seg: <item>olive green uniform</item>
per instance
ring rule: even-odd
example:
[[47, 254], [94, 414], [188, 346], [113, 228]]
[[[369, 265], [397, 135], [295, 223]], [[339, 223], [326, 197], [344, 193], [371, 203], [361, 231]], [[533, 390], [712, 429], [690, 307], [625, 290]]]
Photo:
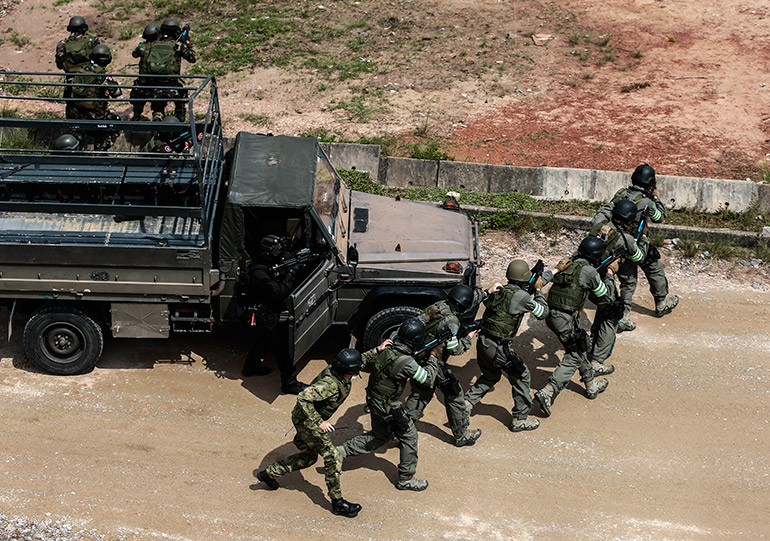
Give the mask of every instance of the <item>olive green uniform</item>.
[[[140, 77], [134, 80], [135, 87], [131, 89], [130, 96], [131, 100], [137, 100], [131, 102], [133, 113], [132, 120], [139, 121], [144, 110], [147, 99], [152, 97], [152, 88], [136, 88], [141, 87], [152, 86], [152, 78]], [[149, 69], [146, 61], [148, 51], [152, 44], [152, 41], [145, 41], [138, 44], [132, 52], [132, 57], [139, 59], [138, 74], [143, 75], [149, 73]]]
[[[421, 384], [413, 380], [410, 383], [410, 393], [405, 403], [405, 407], [411, 418], [415, 421], [421, 418], [425, 409], [434, 396], [435, 389], [439, 389], [444, 395], [444, 403], [450, 428], [456, 441], [460, 440], [465, 434], [470, 422], [468, 412], [465, 406], [462, 387], [447, 363], [447, 357], [463, 355], [471, 346], [471, 339], [467, 336], [457, 338], [461, 328], [460, 320], [452, 311], [447, 301], [441, 301], [426, 308], [419, 318], [426, 326], [425, 342], [428, 343], [447, 331], [452, 337], [446, 342], [442, 358], [438, 360], [439, 371], [434, 386]], [[475, 290], [473, 306], [477, 306], [486, 295], [480, 290]], [[433, 319], [429, 319], [429, 314], [438, 314]]]
[[556, 394], [567, 386], [576, 370], [580, 373], [582, 381], [587, 384], [594, 379], [593, 371], [587, 356], [587, 345], [580, 336], [585, 337], [585, 332], [579, 327], [579, 315], [589, 294], [593, 295], [601, 308], [612, 300], [609, 287], [615, 287], [611, 277], [602, 279], [597, 271], [587, 260], [578, 255], [573, 257], [573, 265], [555, 275], [548, 297], [549, 314], [546, 319], [546, 324], [557, 336], [565, 350], [565, 354], [548, 380]]
[[[121, 90], [111, 76], [104, 75], [106, 68], [91, 62], [72, 74], [72, 81], [75, 86], [71, 87], [72, 98], [78, 98], [78, 101], [67, 101], [65, 116], [69, 119], [98, 120], [119, 120], [119, 116], [109, 110], [107, 99], [121, 96]], [[108, 143], [107, 147], [111, 146], [119, 135], [119, 131], [100, 131], [96, 132], [85, 132], [95, 138], [97, 149], [101, 144]], [[100, 86], [77, 86], [78, 84], [87, 85], [102, 85]]]
[[[511, 347], [511, 342], [516, 335], [525, 314], [531, 313], [538, 319], [545, 319], [549, 312], [545, 296], [537, 289], [534, 294], [534, 298], [526, 291], [514, 283], [510, 283], [484, 301], [485, 309], [477, 342], [477, 361], [481, 374], [466, 394], [466, 401], [474, 407], [500, 380], [504, 372], [511, 385], [513, 402], [512, 413], [514, 420], [526, 420], [533, 404], [530, 388], [531, 376], [528, 368], [524, 361]], [[550, 270], [544, 277], [546, 283], [550, 278]]]
[[[649, 243], [647, 224], [645, 222], [638, 245], [643, 254], [643, 259], [638, 263], [624, 259], [617, 273], [620, 284], [620, 295], [623, 300], [627, 310], [630, 310], [638, 279], [637, 267], [641, 268], [648, 280], [650, 292], [657, 302], [667, 297], [669, 292], [668, 283], [658, 250]], [[600, 209], [594, 219], [593, 224], [610, 220], [612, 209], [618, 200], [627, 199], [638, 205], [636, 219], [631, 226], [631, 231], [636, 232], [641, 221], [642, 212], [649, 206], [651, 210], [648, 220], [654, 223], [662, 223], [667, 217], [667, 210], [661, 199], [648, 197], [643, 190], [635, 186], [629, 186], [618, 191], [609, 202], [605, 203]]]
[[[72, 73], [81, 71], [90, 64], [90, 55], [94, 47], [100, 44], [98, 38], [85, 34], [80, 34], [72, 33], [70, 36], [58, 42], [55, 54], [55, 63], [58, 69], [62, 70], [66, 73]], [[69, 99], [72, 95], [72, 91], [71, 87], [65, 87], [63, 97]], [[68, 76], [64, 78], [67, 83], [72, 83], [72, 78]]]
[[297, 402], [292, 412], [292, 419], [296, 432], [293, 442], [300, 451], [276, 462], [266, 468], [268, 475], [274, 479], [291, 472], [313, 466], [320, 454], [324, 461], [325, 479], [330, 499], [342, 498], [340, 479], [342, 460], [328, 433], [324, 432], [319, 425], [330, 418], [349, 395], [351, 387], [351, 380], [333, 370], [329, 365], [316, 377], [311, 384], [298, 394]]
[[341, 447], [343, 457], [354, 456], [372, 452], [389, 441], [392, 434], [397, 439], [400, 450], [400, 459], [398, 467], [398, 483], [404, 483], [412, 479], [416, 471], [418, 459], [418, 434], [413, 422], [402, 406], [400, 398], [408, 381], [413, 380], [423, 385], [431, 386], [435, 380], [438, 369], [436, 359], [431, 356], [424, 366], [420, 366], [412, 356], [412, 349], [395, 338], [393, 345], [378, 353], [374, 349], [363, 355], [363, 364], [371, 370], [367, 390], [367, 403], [370, 409], [371, 430], [344, 443]]
[[[592, 342], [588, 360], [603, 364], [611, 356], [616, 339], [618, 323], [622, 315], [622, 310], [618, 310], [614, 303], [619, 297], [614, 276], [608, 273], [603, 279], [608, 288], [606, 298], [601, 300], [589, 294], [589, 298], [598, 306], [591, 329]], [[614, 223], [600, 222], [594, 225], [590, 233], [598, 236], [603, 226], [608, 225], [611, 231], [605, 241], [605, 249], [602, 255], [602, 260], [609, 256], [619, 242], [623, 244], [625, 251], [621, 257], [620, 266], [627, 264], [635, 265], [645, 257], [632, 236], [627, 233], [620, 231]]]
[[188, 42], [182, 43], [169, 36], [153, 42], [146, 42], [137, 47], [132, 54], [138, 54], [140, 59], [140, 74], [167, 75], [169, 78], [161, 77], [146, 78], [147, 85], [155, 86], [144, 94], [156, 101], [151, 101], [151, 108], [153, 115], [153, 120], [162, 120], [165, 116], [165, 110], [168, 100], [174, 101], [174, 115], [182, 121], [186, 119], [186, 112], [188, 91], [184, 89], [184, 81], [177, 76], [181, 74], [181, 63], [182, 59], [194, 64], [198, 59], [192, 45]]

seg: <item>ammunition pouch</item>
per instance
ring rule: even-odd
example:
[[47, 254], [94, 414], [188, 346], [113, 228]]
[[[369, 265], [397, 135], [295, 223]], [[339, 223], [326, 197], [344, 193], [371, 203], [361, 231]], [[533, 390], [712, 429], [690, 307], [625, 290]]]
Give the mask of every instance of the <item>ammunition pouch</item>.
[[582, 354], [588, 352], [588, 336], [585, 330], [578, 328], [569, 340], [564, 342], [565, 352]]
[[457, 396], [462, 394], [462, 387], [459, 381], [454, 374], [445, 365], [441, 365], [440, 380], [437, 386], [446, 397], [450, 397]]

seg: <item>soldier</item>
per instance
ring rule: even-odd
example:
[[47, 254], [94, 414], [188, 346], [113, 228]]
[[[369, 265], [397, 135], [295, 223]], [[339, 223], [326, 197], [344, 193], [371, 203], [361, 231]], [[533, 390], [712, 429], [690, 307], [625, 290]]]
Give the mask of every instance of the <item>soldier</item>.
[[[457, 337], [461, 330], [461, 324], [457, 316], [467, 311], [480, 302], [484, 293], [475, 294], [473, 289], [466, 285], [458, 284], [450, 290], [447, 301], [440, 301], [426, 308], [419, 318], [426, 327], [426, 344], [445, 334], [449, 337], [444, 346], [442, 354], [438, 361], [439, 371], [436, 381], [436, 386], [444, 395], [444, 403], [451, 430], [455, 439], [455, 445], [459, 447], [473, 444], [481, 435], [481, 429], [469, 430], [469, 416], [464, 404], [462, 387], [447, 363], [448, 355], [459, 356], [469, 349], [475, 331], [463, 337]], [[434, 387], [423, 385], [413, 380], [409, 383], [411, 391], [405, 403], [405, 408], [414, 422], [422, 417], [425, 408], [434, 396]]]
[[[648, 280], [650, 291], [655, 301], [656, 316], [661, 317], [669, 313], [677, 306], [680, 298], [676, 295], [669, 296], [669, 287], [663, 266], [660, 261], [660, 254], [656, 247], [649, 243], [646, 220], [637, 243], [645, 256], [639, 264], [627, 260], [623, 262], [618, 271], [618, 278], [620, 282], [620, 294], [625, 306], [624, 314], [618, 325], [618, 332], [635, 330], [636, 324], [629, 319], [632, 300], [637, 284], [637, 267], [641, 268]], [[662, 223], [667, 218], [667, 209], [659, 198], [654, 170], [649, 164], [641, 164], [636, 168], [631, 177], [632, 185], [617, 192], [612, 199], [601, 207], [594, 219], [594, 224], [610, 221], [613, 206], [618, 200], [625, 199], [634, 203], [637, 209], [635, 218], [631, 224], [631, 229], [635, 231], [642, 220], [642, 213], [647, 209], [649, 220], [655, 223]]]
[[181, 72], [181, 59], [194, 64], [197, 59], [187, 32], [183, 34], [179, 22], [173, 18], [168, 18], [161, 23], [160, 30], [160, 37], [157, 41], [145, 46], [140, 62], [146, 65], [147, 74], [168, 76], [169, 77], [147, 78], [156, 88], [151, 91], [151, 97], [160, 101], [151, 101], [151, 108], [154, 121], [161, 121], [165, 116], [166, 100], [174, 101], [174, 115], [182, 121], [186, 119], [186, 109], [187, 91], [183, 89], [183, 80], [178, 77]]
[[[109, 110], [108, 99], [120, 97], [122, 92], [111, 76], [104, 75], [107, 67], [113, 59], [109, 47], [101, 44], [94, 47], [90, 55], [90, 63], [73, 74], [72, 79], [71, 96], [78, 99], [67, 101], [66, 110], [66, 118], [71, 119], [98, 120], [121, 120], [118, 116]], [[93, 135], [95, 139], [95, 149], [99, 151], [105, 151], [110, 148], [120, 134], [118, 131], [101, 131], [97, 132], [85, 132]]]
[[548, 314], [548, 304], [541, 291], [544, 282], [549, 282], [554, 274], [549, 270], [531, 284], [533, 274], [526, 262], [522, 260], [514, 260], [507, 266], [506, 277], [509, 282], [484, 301], [486, 308], [483, 315], [477, 346], [477, 360], [481, 374], [466, 394], [467, 408], [469, 412], [500, 380], [504, 372], [511, 385], [514, 404], [512, 411], [512, 422], [509, 428], [512, 432], [528, 431], [538, 428], [539, 420], [527, 418], [533, 405], [530, 388], [531, 376], [525, 361], [511, 348], [511, 342], [516, 335], [525, 314], [530, 312], [538, 319], [544, 319]]
[[425, 343], [425, 326], [418, 318], [409, 318], [401, 325], [393, 342], [380, 352], [367, 352], [363, 358], [364, 365], [369, 367], [371, 371], [367, 387], [367, 404], [370, 408], [371, 430], [348, 441], [338, 448], [341, 458], [372, 452], [391, 440], [391, 435], [397, 439], [400, 450], [400, 458], [396, 488], [400, 490], [422, 491], [428, 487], [428, 481], [414, 477], [418, 460], [418, 434], [411, 417], [407, 414], [400, 401], [400, 397], [404, 391], [407, 381], [413, 380], [423, 385], [431, 386], [435, 380], [438, 369], [437, 360], [432, 354], [424, 366], [419, 365], [412, 355]]
[[[94, 47], [99, 45], [99, 40], [95, 37], [87, 34], [88, 26], [86, 20], [81, 16], [74, 16], [70, 20], [66, 30], [70, 32], [70, 36], [58, 42], [55, 54], [55, 65], [66, 73], [71, 73], [80, 71], [90, 63], [90, 56]], [[70, 97], [70, 88], [66, 87], [64, 94], [65, 99]], [[66, 78], [66, 82], [70, 82], [70, 78]]]
[[[591, 329], [592, 342], [589, 357], [595, 376], [613, 374], [615, 367], [604, 362], [611, 356], [615, 344], [618, 322], [623, 315], [624, 304], [618, 293], [615, 280], [612, 275], [606, 276], [606, 269], [601, 269], [600, 275], [610, 289], [614, 302], [604, 303], [588, 295], [597, 306], [595, 317]], [[602, 222], [594, 225], [590, 233], [599, 237], [604, 243], [604, 250], [601, 257], [601, 262], [608, 259], [619, 244], [623, 248], [621, 256], [613, 263], [612, 270], [616, 273], [620, 265], [627, 261], [635, 265], [643, 259], [644, 255], [637, 245], [635, 239], [628, 232], [636, 214], [636, 206], [630, 201], [622, 199], [616, 202], [612, 210], [610, 223]]]
[[284, 240], [276, 235], [267, 235], [260, 240], [260, 251], [255, 262], [249, 266], [245, 279], [244, 294], [247, 305], [247, 320], [254, 331], [255, 337], [254, 345], [247, 355], [242, 371], [243, 377], [262, 376], [270, 373], [270, 369], [262, 365], [262, 359], [272, 349], [280, 372], [281, 384], [281, 392], [288, 394], [299, 394], [307, 385], [298, 381], [296, 369], [288, 351], [289, 335], [286, 322], [281, 320], [281, 314], [290, 295], [298, 283], [304, 265], [296, 265], [277, 275], [272, 271], [272, 267], [284, 259]]
[[[159, 131], [142, 147], [142, 152], [169, 154], [181, 154], [188, 153], [192, 145], [192, 138], [188, 129], [181, 132]], [[163, 123], [180, 123], [179, 119], [174, 116], [167, 116], [163, 119]]]
[[[607, 388], [609, 381], [605, 378], [596, 381], [587, 354], [587, 333], [579, 326], [579, 316], [589, 293], [593, 294], [600, 306], [613, 301], [608, 285], [601, 278], [597, 270], [604, 247], [603, 241], [598, 237], [589, 235], [580, 244], [577, 253], [557, 266], [559, 272], [554, 276], [548, 298], [549, 313], [546, 319], [546, 324], [557, 336], [565, 350], [564, 356], [550, 377], [545, 387], [535, 393], [535, 397], [538, 401], [544, 414], [550, 417], [552, 403], [557, 394], [567, 386], [576, 370], [580, 372], [581, 378], [585, 385], [587, 398], [594, 399]], [[612, 269], [608, 269], [607, 280], [611, 286]]]
[[[272, 490], [279, 488], [277, 478], [288, 473], [312, 466], [317, 461], [319, 453], [324, 460], [325, 478], [329, 496], [332, 503], [332, 514], [354, 518], [361, 510], [361, 504], [349, 502], [343, 498], [340, 482], [340, 477], [342, 462], [337, 449], [331, 441], [329, 434], [335, 430], [335, 426], [328, 421], [349, 395], [351, 388], [351, 381], [363, 367], [362, 356], [357, 350], [348, 348], [340, 351], [333, 362], [318, 375], [309, 386], [299, 393], [296, 404], [292, 412], [292, 422], [297, 432], [293, 441], [300, 452], [275, 462], [257, 474], [257, 478]], [[371, 351], [373, 355], [385, 349], [387, 342], [383, 342], [378, 348]]]
[[[160, 28], [156, 23], [152, 22], [146, 25], [143, 32], [142, 37], [145, 41], [138, 44], [132, 52], [132, 57], [140, 59], [138, 69], [140, 77], [134, 80], [134, 86], [144, 87], [152, 85], [151, 79], [141, 77], [141, 75], [149, 73], [149, 69], [147, 63], [147, 54], [152, 45], [160, 36]], [[146, 100], [151, 97], [151, 89], [145, 88], [132, 88], [130, 95], [133, 112], [132, 121], [140, 121], [146, 104]]]

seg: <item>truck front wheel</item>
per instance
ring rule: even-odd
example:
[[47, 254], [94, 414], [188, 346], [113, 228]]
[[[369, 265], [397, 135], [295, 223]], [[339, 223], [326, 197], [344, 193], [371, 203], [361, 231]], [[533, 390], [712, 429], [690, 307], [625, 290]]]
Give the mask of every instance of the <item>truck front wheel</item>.
[[377, 346], [384, 340], [390, 337], [406, 319], [419, 316], [422, 312], [421, 309], [411, 306], [397, 306], [384, 309], [374, 314], [368, 321], [365, 327], [363, 338], [363, 351], [366, 351]]
[[23, 337], [24, 348], [28, 358], [45, 371], [59, 375], [71, 375], [91, 371], [99, 360], [103, 347], [103, 336], [101, 328], [91, 317], [77, 309], [64, 307], [48, 307], [34, 313], [25, 326]]

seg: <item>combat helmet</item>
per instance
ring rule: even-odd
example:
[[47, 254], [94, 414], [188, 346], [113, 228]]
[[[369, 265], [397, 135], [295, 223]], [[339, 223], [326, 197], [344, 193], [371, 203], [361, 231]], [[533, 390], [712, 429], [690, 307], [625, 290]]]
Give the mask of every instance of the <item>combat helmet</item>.
[[457, 313], [462, 313], [468, 310], [472, 306], [473, 300], [473, 290], [468, 286], [464, 284], [456, 284], [450, 291], [448, 295], [448, 301], [451, 308]]
[[646, 191], [655, 187], [656, 183], [655, 170], [647, 163], [637, 166], [631, 177], [632, 184], [641, 188]]
[[520, 258], [509, 263], [506, 273], [506, 277], [509, 282], [527, 282], [532, 278], [532, 273], [527, 263]]
[[266, 254], [273, 255], [279, 255], [283, 247], [283, 243], [282, 239], [278, 235], [270, 234], [263, 237], [260, 241], [260, 251]]
[[161, 34], [165, 36], [171, 36], [175, 38], [177, 37], [181, 31], [181, 27], [179, 21], [174, 18], [167, 18], [161, 23], [160, 30]]
[[331, 368], [336, 372], [343, 375], [348, 374], [358, 374], [363, 367], [362, 357], [360, 352], [352, 348], [344, 348], [338, 352], [337, 356], [331, 364]]
[[154, 22], [151, 22], [146, 25], [142, 34], [142, 38], [150, 42], [156, 41], [160, 36], [160, 28], [158, 24]]
[[70, 134], [63, 134], [58, 137], [54, 142], [53, 146], [54, 150], [60, 151], [65, 150], [78, 150], [80, 142], [74, 135]]
[[617, 224], [626, 225], [626, 226], [632, 223], [636, 217], [637, 209], [636, 204], [629, 200], [626, 199], [622, 199], [616, 202], [612, 210], [612, 221]]
[[604, 242], [598, 237], [590, 235], [581, 242], [578, 248], [578, 254], [593, 263], [597, 263], [600, 259], [604, 250]]
[[100, 66], [105, 67], [112, 61], [112, 54], [108, 46], [103, 44], [95, 46], [92, 51], [89, 57], [93, 62]]
[[417, 318], [409, 318], [402, 323], [398, 330], [397, 336], [399, 341], [415, 350], [416, 350], [423, 346], [425, 338], [425, 325]]
[[80, 16], [73, 16], [70, 20], [67, 27], [67, 31], [72, 33], [79, 34], [85, 33], [88, 29], [88, 25], [84, 17]]

